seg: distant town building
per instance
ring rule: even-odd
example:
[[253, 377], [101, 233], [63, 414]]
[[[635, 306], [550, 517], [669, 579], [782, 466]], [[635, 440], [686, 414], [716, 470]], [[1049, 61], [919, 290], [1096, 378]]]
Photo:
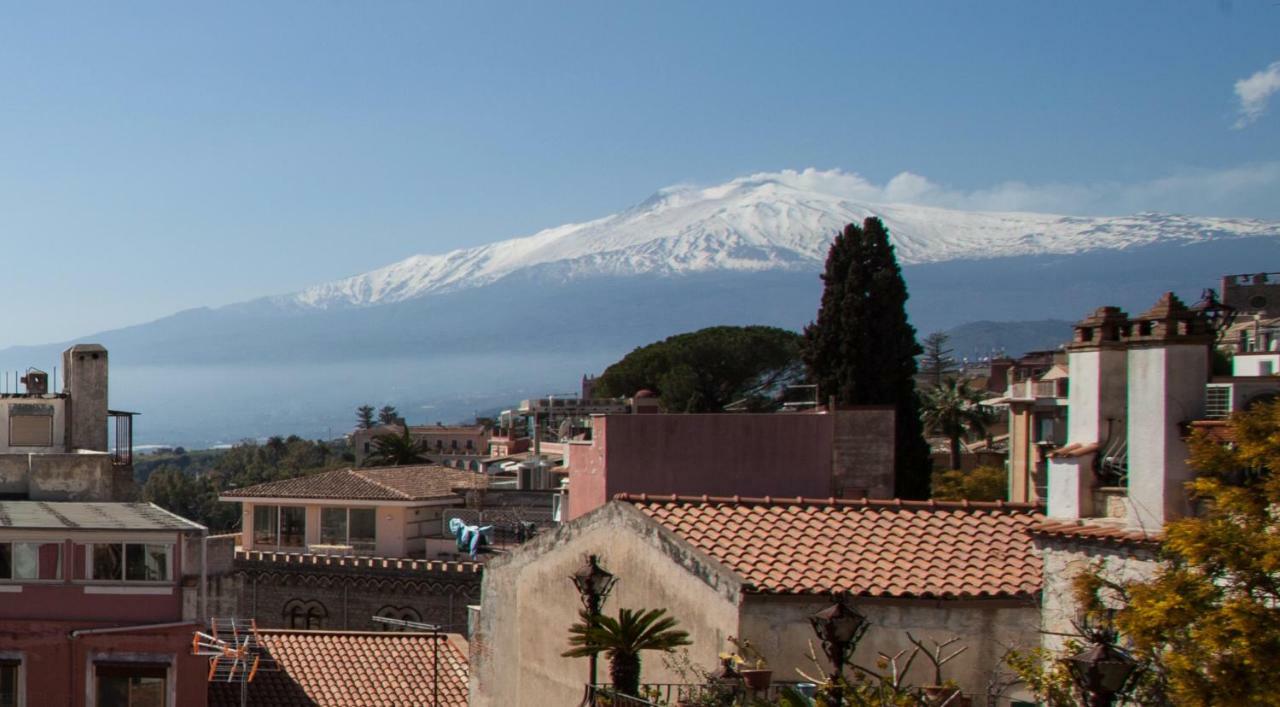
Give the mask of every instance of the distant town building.
[[[422, 445], [425, 453], [434, 461], [443, 456], [450, 456], [479, 458], [490, 455], [489, 442], [492, 435], [491, 429], [485, 425], [444, 425], [438, 423], [434, 425], [409, 425], [408, 430], [411, 438]], [[354, 430], [349, 437], [356, 464], [361, 466], [376, 449], [375, 440], [380, 435], [403, 435], [404, 425], [379, 425], [372, 428]]]

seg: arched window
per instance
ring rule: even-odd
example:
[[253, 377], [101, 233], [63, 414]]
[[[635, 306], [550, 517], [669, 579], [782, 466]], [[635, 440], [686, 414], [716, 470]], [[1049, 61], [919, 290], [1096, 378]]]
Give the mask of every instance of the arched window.
[[317, 630], [322, 628], [327, 615], [327, 610], [320, 602], [312, 600], [305, 601], [298, 599], [293, 599], [285, 604], [283, 612], [284, 623], [291, 629], [298, 629]]
[[[388, 605], [378, 610], [375, 615], [379, 617], [417, 623], [421, 622], [421, 614], [415, 609], [411, 607], [399, 607]], [[378, 622], [374, 622], [375, 628], [382, 631], [395, 632], [417, 630], [412, 628]]]

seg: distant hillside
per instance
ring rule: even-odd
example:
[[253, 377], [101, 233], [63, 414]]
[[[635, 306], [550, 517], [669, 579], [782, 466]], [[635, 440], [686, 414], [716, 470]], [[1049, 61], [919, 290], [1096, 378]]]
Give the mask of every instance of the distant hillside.
[[994, 321], [981, 321], [964, 324], [945, 331], [950, 338], [949, 345], [956, 357], [973, 359], [988, 355], [995, 351], [1003, 351], [1007, 356], [1016, 357], [1030, 351], [1055, 349], [1070, 340], [1072, 321], [1049, 319], [1047, 320], [998, 322]]

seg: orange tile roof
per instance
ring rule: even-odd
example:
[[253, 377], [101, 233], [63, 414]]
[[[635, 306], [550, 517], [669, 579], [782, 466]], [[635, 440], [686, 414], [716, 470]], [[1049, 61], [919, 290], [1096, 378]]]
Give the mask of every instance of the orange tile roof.
[[[260, 630], [263, 643], [279, 670], [261, 669], [248, 687], [248, 704], [258, 707], [365, 707], [432, 704], [433, 687], [438, 688], [439, 706], [462, 707], [467, 704], [468, 664], [464, 653], [444, 636], [437, 638], [421, 633]], [[209, 685], [209, 707], [240, 706], [239, 684], [215, 683]], [[439, 647], [439, 683], [434, 682], [433, 649]], [[269, 669], [270, 660], [263, 663]]]
[[929, 501], [925, 502], [790, 498], [686, 497], [618, 494], [617, 500], [625, 501], [739, 574], [752, 592], [779, 594], [827, 594], [843, 590], [862, 596], [952, 598], [1031, 597], [1042, 587], [1042, 563], [1028, 529], [1043, 519], [1040, 507], [1024, 504]]
[[435, 465], [414, 465], [410, 466], [345, 469], [275, 481], [223, 492], [220, 497], [228, 499], [273, 497], [280, 498], [353, 500], [384, 500], [407, 501], [446, 498], [454, 495], [454, 488], [479, 488], [487, 485], [488, 479], [485, 474]]
[[1139, 530], [1131, 530], [1116, 524], [1071, 520], [1069, 521], [1044, 521], [1033, 526], [1031, 531], [1035, 534], [1077, 540], [1082, 539], [1114, 544], [1158, 545], [1162, 539], [1162, 534], [1149, 534]]

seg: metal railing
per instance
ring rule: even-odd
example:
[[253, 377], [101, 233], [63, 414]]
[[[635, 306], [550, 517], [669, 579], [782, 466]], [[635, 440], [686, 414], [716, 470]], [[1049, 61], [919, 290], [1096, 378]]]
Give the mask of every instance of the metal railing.
[[780, 699], [783, 691], [802, 684], [790, 681], [775, 681], [767, 688], [756, 691], [749, 690], [740, 684], [728, 685], [672, 683], [648, 683], [640, 685], [639, 696], [628, 696], [615, 691], [609, 684], [587, 685], [583, 705], [594, 707], [664, 707], [686, 701], [707, 704], [707, 698], [713, 698], [716, 704], [732, 705], [739, 704], [738, 700], [749, 697], [769, 702]]

